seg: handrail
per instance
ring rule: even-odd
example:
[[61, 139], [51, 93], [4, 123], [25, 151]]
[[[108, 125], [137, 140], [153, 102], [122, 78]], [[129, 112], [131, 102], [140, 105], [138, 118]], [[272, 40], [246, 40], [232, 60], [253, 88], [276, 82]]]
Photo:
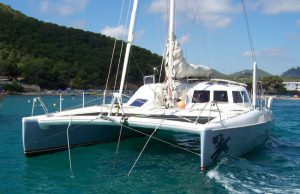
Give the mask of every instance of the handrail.
[[202, 108], [194, 123], [197, 124], [197, 122], [200, 116], [205, 109], [209, 102], [210, 104], [208, 119], [208, 123], [209, 121], [210, 115], [212, 110], [212, 106], [215, 104], [217, 108], [219, 114], [220, 120], [221, 121], [222, 121], [221, 114], [221, 110], [220, 110], [218, 105], [216, 101], [208, 101], [205, 105], [203, 109]]
[[[40, 107], [41, 106], [45, 114], [49, 114], [49, 111], [46, 105], [43, 101], [41, 97], [34, 97], [33, 99], [31, 115], [33, 116], [34, 114], [35, 107], [37, 107], [38, 105], [36, 103], [40, 102], [39, 103], [39, 105]], [[98, 100], [102, 99], [104, 97], [101, 97], [87, 101], [88, 102], [85, 102], [85, 98], [83, 96], [82, 102], [84, 103], [76, 105], [65, 109], [63, 110], [71, 110], [76, 108], [83, 107], [84, 109], [85, 105], [86, 105]], [[62, 110], [62, 103], [63, 97], [62, 99], [62, 94], [60, 94], [59, 97], [60, 98], [59, 101], [59, 112], [63, 111]]]
[[220, 121], [222, 121], [221, 116], [221, 112], [218, 106], [217, 102], [213, 102], [216, 104], [219, 114], [220, 117]]
[[34, 110], [36, 105], [35, 104], [38, 100], [40, 104], [40, 105], [44, 111], [46, 115], [47, 114], [49, 113], [48, 110], [47, 106], [45, 104], [40, 97], [35, 97], [34, 99], [33, 97], [32, 111], [32, 115], [33, 117]]
[[197, 124], [197, 122], [204, 109], [205, 109], [209, 102], [210, 104], [210, 102], [209, 100], [205, 105], [203, 109], [202, 108], [199, 114], [195, 121], [195, 124]]

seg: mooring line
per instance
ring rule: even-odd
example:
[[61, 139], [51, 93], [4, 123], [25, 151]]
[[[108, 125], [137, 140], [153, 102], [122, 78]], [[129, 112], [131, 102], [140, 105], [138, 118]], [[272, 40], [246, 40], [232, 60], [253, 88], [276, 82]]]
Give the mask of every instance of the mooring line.
[[[198, 156], [201, 156], [201, 154], [197, 153], [181, 147], [177, 145], [171, 143], [161, 139], [154, 136], [152, 138], [156, 140], [167, 144], [174, 147], [190, 153], [194, 154]], [[136, 132], [149, 137], [151, 135], [147, 135], [149, 134], [143, 132], [130, 127], [125, 125], [122, 126]]]
[[137, 162], [145, 149], [154, 133], [155, 133], [158, 127], [156, 128], [154, 128], [156, 129], [152, 132], [144, 146], [139, 155], [135, 161], [128, 174], [129, 177], [131, 173]]
[[117, 146], [114, 159], [112, 169], [114, 169], [117, 157], [117, 156], [119, 149], [120, 142], [121, 138], [123, 125], [122, 126], [121, 124], [120, 129], [118, 140]]
[[67, 136], [68, 150], [69, 161], [69, 165], [71, 176], [71, 178], [74, 178], [74, 176], [72, 168], [72, 164], [71, 155], [70, 147], [69, 134], [69, 129], [71, 125], [72, 119], [72, 118], [71, 116], [67, 129]]

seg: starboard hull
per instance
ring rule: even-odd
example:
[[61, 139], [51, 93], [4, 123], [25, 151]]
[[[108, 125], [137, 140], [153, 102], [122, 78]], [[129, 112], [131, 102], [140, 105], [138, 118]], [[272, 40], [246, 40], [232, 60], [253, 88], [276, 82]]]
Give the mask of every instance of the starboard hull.
[[216, 130], [212, 129], [208, 129], [203, 131], [201, 135], [201, 168], [204, 169], [210, 165], [226, 155], [231, 156], [239, 156], [245, 154], [249, 152], [255, 148], [261, 146], [265, 144], [269, 136], [269, 132], [274, 124], [272, 120], [266, 122], [242, 127], [225, 128]]

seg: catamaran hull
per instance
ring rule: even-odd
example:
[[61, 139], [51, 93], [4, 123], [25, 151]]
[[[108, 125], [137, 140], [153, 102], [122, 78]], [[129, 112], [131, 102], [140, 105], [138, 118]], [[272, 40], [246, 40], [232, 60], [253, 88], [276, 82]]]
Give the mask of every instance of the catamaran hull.
[[[68, 145], [67, 135], [69, 135], [69, 143], [70, 147], [100, 143], [115, 141], [119, 138], [120, 130], [120, 125], [107, 123], [107, 122], [93, 124], [89, 123], [88, 125], [82, 124], [73, 124], [68, 128], [68, 123], [62, 124], [50, 124], [46, 127], [40, 124], [39, 124], [38, 120], [23, 118], [23, 124], [22, 133], [24, 153], [28, 156], [35, 155], [47, 152], [52, 152], [57, 150], [66, 149]], [[122, 128], [121, 138], [126, 138], [140, 135], [135, 132], [125, 128]], [[145, 132], [151, 132], [150, 130]]]
[[48, 151], [52, 151], [60, 149], [64, 149], [68, 147], [68, 142], [67, 137], [69, 137], [69, 145], [72, 146], [93, 144], [117, 140], [119, 137], [121, 124], [122, 126], [122, 138], [136, 136], [142, 133], [150, 134], [156, 129], [160, 131], [184, 132], [199, 135], [200, 141], [201, 168], [203, 169], [215, 162], [225, 155], [239, 156], [248, 152], [260, 145], [265, 143], [268, 137], [269, 131], [273, 125], [273, 121], [271, 111], [252, 111], [221, 122], [217, 121], [209, 122], [205, 124], [196, 124], [188, 121], [184, 122], [180, 122], [164, 118], [150, 117], [128, 117], [125, 120], [118, 116], [114, 117], [91, 118], [81, 117], [33, 117], [23, 118], [23, 141], [24, 153], [27, 155], [37, 154]]
[[221, 158], [226, 155], [233, 156], [239, 156], [249, 152], [255, 148], [265, 144], [269, 136], [269, 132], [273, 126], [273, 121], [268, 121], [266, 122], [248, 126], [232, 128], [214, 129], [207, 129], [201, 132], [201, 168], [204, 169]]

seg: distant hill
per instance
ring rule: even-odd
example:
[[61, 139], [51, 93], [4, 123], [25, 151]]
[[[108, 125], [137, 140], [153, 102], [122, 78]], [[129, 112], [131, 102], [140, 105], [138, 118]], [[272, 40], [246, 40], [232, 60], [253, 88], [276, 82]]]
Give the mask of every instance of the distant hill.
[[212, 69], [212, 72], [211, 77], [214, 78], [224, 79], [228, 76], [227, 75], [220, 72], [214, 69]]
[[[237, 78], [247, 78], [247, 79], [251, 78], [253, 74], [253, 70], [251, 68], [251, 70], [249, 69], [245, 69], [247, 70], [243, 70], [232, 74], [227, 75], [230, 77]], [[263, 70], [259, 69], [257, 69], [257, 76], [261, 78], [271, 76], [273, 75]]]
[[[25, 15], [18, 11], [14, 10], [10, 7], [0, 3], [0, 76], [19, 77], [23, 77], [27, 83], [38, 84], [43, 88], [64, 88], [68, 87], [79, 88], [98, 88], [105, 85], [114, 43], [115, 39], [99, 34], [62, 26], [50, 23], [43, 22]], [[132, 57], [129, 63], [127, 80], [129, 85], [137, 84], [141, 84], [142, 80], [142, 73], [146, 74], [152, 74], [153, 68], [160, 65], [161, 61], [161, 57], [145, 49], [134, 46], [132, 48]], [[110, 78], [111, 85], [113, 85], [116, 75], [116, 71], [122, 42], [118, 40]], [[124, 47], [121, 59], [123, 59], [125, 49]], [[120, 72], [117, 79], [120, 79]]]
[[291, 77], [300, 78], [300, 68], [299, 66], [297, 67], [293, 67], [289, 69], [282, 74], [282, 77]]

